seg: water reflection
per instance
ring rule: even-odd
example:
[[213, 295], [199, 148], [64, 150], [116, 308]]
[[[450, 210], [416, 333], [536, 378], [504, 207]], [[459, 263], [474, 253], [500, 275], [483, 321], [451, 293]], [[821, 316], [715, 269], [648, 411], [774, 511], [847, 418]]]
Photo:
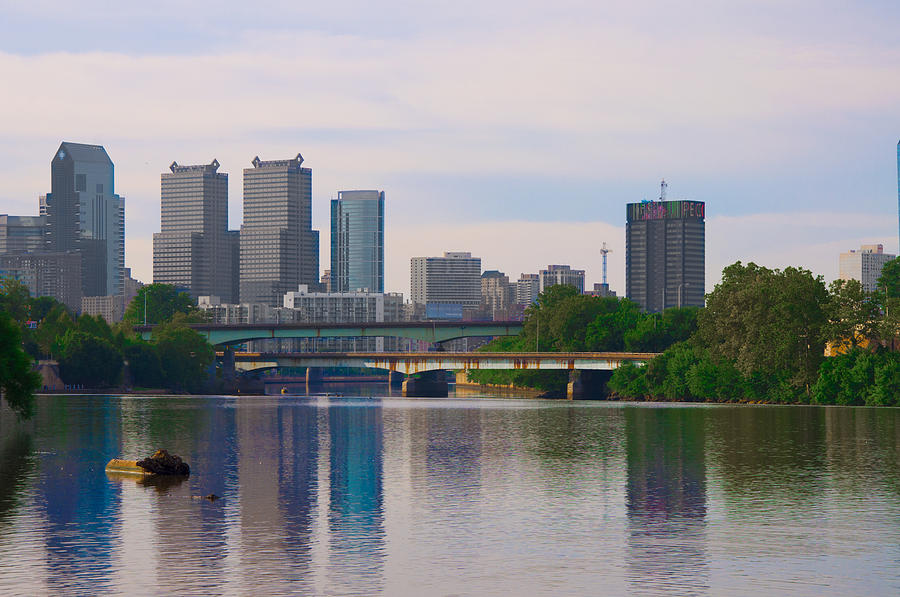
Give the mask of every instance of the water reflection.
[[[779, 591], [806, 594], [899, 594], [896, 566], [900, 558], [900, 410], [745, 407], [664, 407], [506, 400], [420, 400], [282, 396], [184, 398], [63, 397], [39, 399], [37, 419], [23, 427], [0, 421], [0, 594], [114, 593], [197, 594], [640, 594], [766, 594]], [[108, 478], [103, 467], [111, 456], [141, 457], [162, 446], [184, 457], [193, 467], [190, 479], [174, 482]], [[212, 493], [223, 498], [214, 502], [192, 498]]]
[[625, 409], [627, 448], [627, 510], [629, 534], [627, 562], [632, 594], [663, 594], [672, 591], [682, 595], [704, 594], [709, 586], [705, 530], [706, 502], [706, 476], [704, 450], [704, 409], [643, 408], [638, 407]]
[[343, 594], [352, 593], [366, 595], [379, 592], [383, 582], [381, 574], [384, 562], [383, 461], [383, 435], [382, 412], [380, 405], [363, 403], [349, 406], [344, 404], [328, 407], [328, 418], [330, 445], [330, 494], [328, 523], [330, 533], [329, 584]]
[[55, 433], [48, 437], [48, 452], [42, 460], [36, 507], [45, 522], [44, 542], [46, 582], [51, 592], [88, 594], [108, 589], [116, 541], [121, 522], [118, 516], [121, 487], [107, 480], [103, 471], [109, 455], [116, 452], [120, 440], [118, 410], [107, 403], [98, 408], [80, 409], [80, 403], [58, 403], [55, 408], [38, 415], [37, 425], [53, 429]]

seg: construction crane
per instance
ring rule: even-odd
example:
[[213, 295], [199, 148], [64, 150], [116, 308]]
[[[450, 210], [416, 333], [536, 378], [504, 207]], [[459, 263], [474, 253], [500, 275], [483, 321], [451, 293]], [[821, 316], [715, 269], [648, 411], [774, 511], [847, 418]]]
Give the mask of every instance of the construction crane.
[[600, 252], [602, 256], [602, 283], [607, 286], [607, 256], [610, 251], [607, 247], [606, 243], [603, 242]]

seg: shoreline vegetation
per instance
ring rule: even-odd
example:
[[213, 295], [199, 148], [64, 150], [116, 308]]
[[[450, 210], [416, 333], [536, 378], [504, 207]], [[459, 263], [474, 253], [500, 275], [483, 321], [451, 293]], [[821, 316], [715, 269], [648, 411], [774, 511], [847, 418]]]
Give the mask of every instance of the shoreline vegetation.
[[[724, 268], [722, 280], [707, 297], [706, 307], [673, 308], [657, 314], [642, 313], [636, 304], [625, 298], [580, 296], [573, 287], [550, 286], [527, 311], [522, 333], [518, 337], [498, 338], [481, 349], [487, 351], [629, 351], [662, 353], [642, 367], [630, 362], [613, 371], [607, 383], [608, 399], [671, 402], [696, 402], [900, 406], [900, 354], [895, 350], [900, 329], [900, 258], [886, 264], [875, 292], [867, 294], [857, 280], [837, 280], [827, 287], [821, 277], [801, 268], [770, 269], [741, 261]], [[567, 371], [469, 371], [469, 382], [521, 386], [564, 396]]]
[[[643, 313], [637, 304], [627, 298], [582, 296], [572, 286], [550, 286], [527, 311], [519, 336], [497, 338], [480, 350], [538, 352], [624, 351], [661, 353], [643, 367], [627, 362], [611, 373], [606, 383], [607, 400], [900, 406], [900, 352], [896, 352], [900, 320], [900, 258], [885, 264], [876, 292], [866, 293], [858, 281], [837, 280], [827, 288], [822, 277], [800, 268], [773, 269], [737, 262], [724, 269], [721, 281], [706, 298], [706, 307], [669, 308], [661, 313]], [[144, 286], [126, 310], [123, 321], [111, 326], [101, 317], [73, 316], [66, 306], [49, 297], [31, 297], [25, 285], [11, 279], [0, 279], [0, 395], [22, 419], [33, 414], [34, 393], [41, 389], [41, 379], [31, 363], [47, 358], [57, 361], [62, 382], [101, 392], [120, 392], [123, 388], [136, 395], [218, 393], [222, 382], [216, 376], [214, 347], [186, 324], [204, 320], [188, 295], [162, 283]], [[567, 371], [467, 371], [467, 383], [547, 396], [566, 396]], [[151, 341], [144, 341], [131, 327], [144, 322], [158, 325]]]

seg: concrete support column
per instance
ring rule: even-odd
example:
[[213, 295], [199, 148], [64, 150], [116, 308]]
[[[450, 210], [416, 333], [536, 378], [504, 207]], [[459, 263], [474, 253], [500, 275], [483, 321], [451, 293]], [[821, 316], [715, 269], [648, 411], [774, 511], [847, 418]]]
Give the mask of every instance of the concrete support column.
[[307, 367], [306, 372], [306, 385], [309, 386], [310, 384], [319, 383], [322, 381], [323, 376], [321, 368], [313, 367]]
[[612, 372], [608, 371], [586, 370], [575, 370], [570, 372], [570, 378], [567, 388], [567, 399], [571, 400], [576, 399], [604, 399], [608, 394], [606, 383], [610, 379]]
[[404, 380], [404, 374], [400, 372], [396, 371], [389, 371], [389, 385], [393, 388], [402, 387]]
[[448, 384], [446, 378], [446, 371], [442, 370], [437, 370], [420, 373], [413, 376], [409, 376], [403, 381], [402, 388], [402, 395], [409, 397], [448, 397]]
[[235, 357], [235, 352], [232, 346], [225, 345], [223, 349], [222, 368], [223, 380], [226, 382], [233, 382], [236, 376]]

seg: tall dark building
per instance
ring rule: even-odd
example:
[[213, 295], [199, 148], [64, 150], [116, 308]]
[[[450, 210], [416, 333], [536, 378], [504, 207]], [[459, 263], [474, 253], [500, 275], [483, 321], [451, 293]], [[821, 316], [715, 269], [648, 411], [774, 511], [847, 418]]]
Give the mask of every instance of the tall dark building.
[[238, 232], [228, 233], [228, 174], [218, 172], [219, 163], [214, 159], [209, 165], [179, 165], [174, 161], [170, 167], [170, 173], [161, 174], [161, 232], [154, 235], [153, 274], [154, 282], [171, 284], [195, 297], [204, 295], [217, 296], [225, 303], [236, 302], [238, 298], [235, 290], [238, 265], [234, 258]]
[[47, 217], [46, 237], [48, 250], [54, 252], [78, 251], [82, 257], [82, 288], [84, 296], [122, 295], [125, 244], [124, 199], [114, 192], [114, 166], [103, 146], [63, 142], [51, 160], [51, 192], [41, 198], [41, 215]]
[[705, 205], [702, 201], [659, 201], [627, 204], [626, 221], [626, 296], [639, 304], [647, 312], [658, 312], [671, 307], [704, 305], [705, 289]]
[[253, 167], [244, 170], [243, 221], [240, 234], [240, 302], [261, 303], [277, 306], [283, 305], [284, 293], [297, 290], [301, 283], [315, 289], [319, 283], [318, 232], [311, 229], [311, 199], [312, 169], [302, 167], [303, 159], [299, 153], [294, 159], [263, 161], [257, 157], [252, 161]]

